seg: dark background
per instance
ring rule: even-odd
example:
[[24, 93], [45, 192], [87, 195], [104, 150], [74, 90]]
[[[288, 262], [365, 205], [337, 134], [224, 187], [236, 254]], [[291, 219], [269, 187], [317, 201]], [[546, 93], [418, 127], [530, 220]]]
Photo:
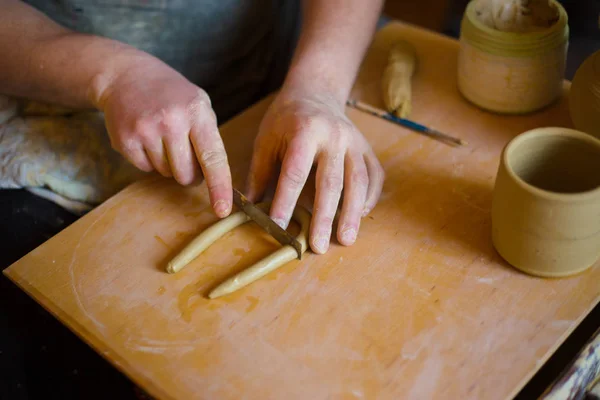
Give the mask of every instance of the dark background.
[[[0, 279], [0, 400], [40, 399], [134, 399], [143, 396], [131, 383], [85, 344], [2, 275]], [[0, 267], [4, 269], [74, 221], [76, 217], [50, 202], [19, 190], [0, 190]], [[467, 1], [462, 0], [425, 0], [415, 1], [398, 0], [386, 2], [385, 13], [392, 18], [404, 20], [458, 38], [460, 19]], [[600, 1], [564, 0], [563, 4], [569, 14], [571, 33], [566, 79], [571, 79], [579, 65], [592, 53], [600, 49], [600, 29], [598, 25]], [[597, 307], [533, 379], [517, 398], [535, 399], [566, 366], [585, 342], [600, 325], [600, 307]]]

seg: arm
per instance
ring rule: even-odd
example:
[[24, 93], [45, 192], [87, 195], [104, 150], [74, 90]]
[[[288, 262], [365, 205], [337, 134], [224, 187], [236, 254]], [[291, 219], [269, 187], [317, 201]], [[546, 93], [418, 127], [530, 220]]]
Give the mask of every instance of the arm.
[[6, 94], [77, 108], [91, 108], [97, 106], [100, 94], [112, 76], [119, 71], [131, 67], [137, 60], [149, 57], [142, 52], [122, 43], [100, 37], [73, 32], [59, 25], [34, 8], [18, 0], [0, 0], [1, 15], [0, 28], [0, 91]]
[[221, 218], [231, 213], [232, 200], [230, 171], [224, 146], [217, 127], [217, 121], [207, 94], [157, 58], [123, 43], [96, 36], [72, 32], [60, 26], [35, 9], [17, 0], [0, 0], [0, 93], [76, 108], [96, 108], [103, 112], [112, 146], [134, 165], [145, 171], [155, 170], [167, 177], [173, 176], [181, 184], [190, 184], [202, 173], [206, 179], [213, 208]]
[[326, 90], [330, 92], [340, 104], [345, 104], [366, 51], [372, 39], [383, 4], [383, 0], [304, 0], [304, 22], [299, 42], [284, 85], [284, 90], [298, 86], [303, 86], [308, 89], [316, 92]]
[[368, 46], [371, 41], [382, 6], [383, 0], [306, 0], [304, 7], [304, 22], [301, 36], [283, 87], [264, 118], [255, 145], [255, 150], [249, 177], [249, 197], [255, 200], [263, 194], [278, 158], [283, 163], [270, 215], [282, 226], [287, 226], [294, 208], [312, 167], [316, 163], [316, 194], [310, 232], [310, 245], [317, 254], [327, 252], [333, 224], [343, 188], [344, 192], [337, 233], [338, 240], [346, 246], [355, 242], [361, 220], [375, 205], [381, 193], [384, 176], [383, 169], [365, 138], [345, 115], [345, 104]]

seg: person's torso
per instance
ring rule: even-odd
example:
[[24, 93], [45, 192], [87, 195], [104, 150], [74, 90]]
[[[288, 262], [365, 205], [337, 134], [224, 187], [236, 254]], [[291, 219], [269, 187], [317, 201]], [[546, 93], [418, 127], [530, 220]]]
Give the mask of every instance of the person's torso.
[[300, 20], [299, 0], [113, 0], [24, 0], [60, 24], [72, 30], [106, 37], [124, 42], [149, 53], [163, 60], [209, 93], [220, 119], [228, 118], [278, 86], [282, 81], [297, 38]]

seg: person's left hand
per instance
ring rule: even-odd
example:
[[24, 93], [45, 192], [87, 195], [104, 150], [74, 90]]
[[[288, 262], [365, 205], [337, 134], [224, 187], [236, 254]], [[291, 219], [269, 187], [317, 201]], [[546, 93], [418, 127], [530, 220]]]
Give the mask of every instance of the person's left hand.
[[312, 167], [316, 162], [316, 193], [311, 224], [309, 243], [314, 252], [323, 254], [328, 250], [334, 220], [343, 189], [344, 194], [337, 232], [338, 241], [345, 246], [355, 242], [362, 217], [366, 216], [375, 206], [381, 193], [384, 179], [384, 172], [369, 143], [344, 113], [346, 105], [323, 93], [313, 94], [300, 89], [282, 91], [272, 103], [261, 124], [255, 144], [248, 182], [248, 196], [251, 201], [257, 201], [263, 194], [275, 170], [277, 161], [281, 161], [281, 171], [270, 213], [271, 218], [285, 229], [288, 225], [300, 194], [306, 182]]

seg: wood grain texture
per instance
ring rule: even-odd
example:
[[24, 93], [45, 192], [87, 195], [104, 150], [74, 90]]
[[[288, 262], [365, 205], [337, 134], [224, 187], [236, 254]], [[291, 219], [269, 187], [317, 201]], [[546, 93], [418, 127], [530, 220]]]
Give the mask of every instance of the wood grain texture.
[[[381, 108], [380, 80], [389, 46], [397, 36], [415, 43], [421, 63], [413, 82], [413, 119], [467, 139], [469, 147], [453, 148], [383, 120], [349, 108], [348, 115], [369, 138], [388, 174], [380, 204], [363, 223], [357, 243], [350, 248], [334, 244], [325, 256], [309, 253], [240, 291], [213, 301], [205, 298], [210, 288], [279, 247], [251, 222], [227, 234], [177, 275], [165, 273], [165, 265], [191, 238], [216, 220], [209, 208], [205, 185], [183, 188], [170, 180], [159, 178], [132, 185], [8, 268], [7, 275], [123, 372], [160, 399], [506, 399], [519, 390], [600, 299], [600, 269], [597, 265], [579, 276], [557, 280], [529, 277], [509, 267], [496, 253], [491, 245], [490, 208], [494, 179], [502, 147], [515, 135], [537, 126], [570, 126], [566, 99], [532, 116], [501, 117], [477, 109], [462, 99], [456, 88], [457, 43], [453, 40], [397, 23], [378, 33], [358, 78], [352, 95]], [[249, 164], [252, 139], [270, 98], [265, 100], [222, 127], [236, 185], [242, 185]], [[310, 208], [311, 186], [303, 193], [302, 204]]]

